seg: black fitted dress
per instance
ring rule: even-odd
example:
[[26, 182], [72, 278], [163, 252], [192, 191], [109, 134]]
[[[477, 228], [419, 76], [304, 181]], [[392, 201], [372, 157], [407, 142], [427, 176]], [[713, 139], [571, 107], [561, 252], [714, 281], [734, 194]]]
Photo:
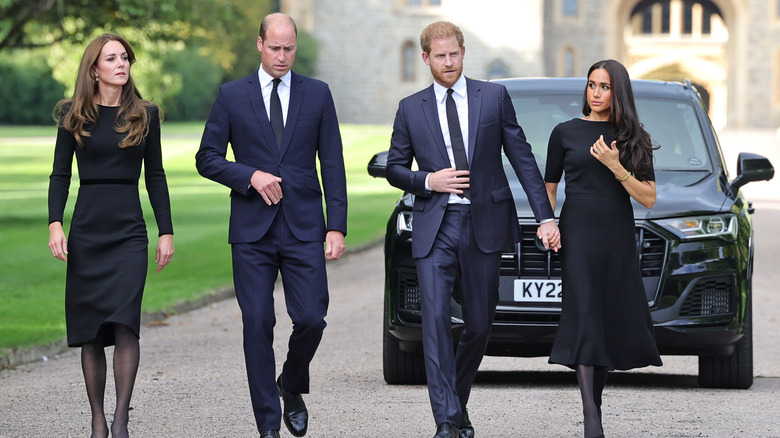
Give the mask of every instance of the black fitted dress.
[[[629, 195], [610, 170], [590, 154], [590, 148], [602, 134], [608, 146], [615, 138], [609, 122], [595, 122], [574, 118], [555, 127], [549, 140], [545, 182], [559, 183], [564, 172], [566, 197], [560, 214], [562, 281], [563, 293], [562, 314], [549, 362], [567, 366], [588, 365], [624, 370], [652, 365], [662, 365], [655, 343], [652, 323], [638, 262], [635, 237], [633, 211]], [[652, 169], [645, 175], [634, 175], [641, 180], [655, 180]]]
[[[149, 128], [143, 144], [119, 149], [122, 136], [114, 131], [114, 124], [119, 108], [100, 106], [98, 123], [88, 129], [91, 135], [84, 139], [84, 147], [79, 147], [73, 135], [59, 126], [49, 189], [49, 222], [62, 221], [71, 178], [72, 159], [76, 155], [80, 185], [68, 236], [68, 254], [65, 302], [68, 345], [75, 348], [95, 339], [102, 329], [112, 324], [120, 324], [129, 328], [138, 336], [140, 325], [140, 312], [149, 259], [147, 232], [140, 203], [138, 183], [143, 163], [147, 190], [154, 212], [160, 235], [173, 233], [167, 184], [162, 164], [159, 117], [156, 107], [148, 108]], [[114, 345], [113, 330], [105, 330], [104, 345]]]

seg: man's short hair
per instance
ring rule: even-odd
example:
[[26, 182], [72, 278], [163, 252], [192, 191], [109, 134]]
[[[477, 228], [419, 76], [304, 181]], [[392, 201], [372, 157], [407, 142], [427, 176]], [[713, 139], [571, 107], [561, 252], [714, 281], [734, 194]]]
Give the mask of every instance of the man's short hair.
[[427, 26], [422, 32], [420, 38], [420, 44], [423, 51], [427, 53], [430, 53], [432, 41], [435, 39], [445, 39], [454, 36], [456, 37], [459, 47], [463, 48], [464, 42], [464, 37], [459, 27], [452, 23], [447, 21], [437, 21]]
[[[262, 20], [259, 31], [259, 37], [263, 40], [265, 40], [266, 34], [271, 21], [269, 14]], [[297, 39], [298, 34], [297, 30], [297, 26], [291, 16], [287, 16], [291, 23], [295, 32], [296, 37]]]

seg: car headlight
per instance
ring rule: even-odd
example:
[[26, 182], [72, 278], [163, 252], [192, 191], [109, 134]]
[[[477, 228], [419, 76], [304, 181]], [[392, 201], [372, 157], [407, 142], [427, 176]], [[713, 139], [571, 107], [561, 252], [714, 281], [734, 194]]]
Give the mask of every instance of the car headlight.
[[405, 231], [410, 232], [412, 231], [412, 227], [413, 217], [412, 212], [408, 211], [403, 211], [398, 214], [397, 219], [397, 234], [401, 235], [400, 234]]
[[714, 238], [721, 238], [727, 240], [732, 240], [736, 239], [738, 233], [737, 216], [730, 214], [722, 215], [700, 216], [677, 218], [653, 221], [677, 235], [683, 241], [699, 239]]

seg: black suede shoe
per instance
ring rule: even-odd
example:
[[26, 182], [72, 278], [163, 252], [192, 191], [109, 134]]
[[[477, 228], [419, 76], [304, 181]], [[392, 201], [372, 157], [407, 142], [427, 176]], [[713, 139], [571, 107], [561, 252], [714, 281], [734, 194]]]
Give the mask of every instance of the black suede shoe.
[[458, 428], [459, 438], [474, 438], [475, 434], [474, 429], [470, 420], [468, 416], [468, 413], [466, 409], [463, 410], [463, 415], [461, 423]]
[[437, 431], [433, 438], [458, 438], [458, 428], [454, 424], [450, 423], [442, 423], [437, 426]]
[[260, 433], [260, 438], [280, 438], [280, 434], [279, 431], [275, 430], [266, 430], [261, 432]]
[[282, 384], [282, 378], [281, 374], [277, 380], [277, 385], [280, 395], [283, 400], [283, 418], [285, 425], [291, 434], [296, 437], [302, 437], [307, 433], [308, 416], [308, 412], [301, 394], [291, 393], [285, 390]]

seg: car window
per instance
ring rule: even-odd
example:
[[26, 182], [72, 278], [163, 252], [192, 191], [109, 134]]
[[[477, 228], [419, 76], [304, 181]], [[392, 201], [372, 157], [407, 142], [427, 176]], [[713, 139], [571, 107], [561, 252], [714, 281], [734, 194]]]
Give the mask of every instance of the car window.
[[712, 168], [701, 127], [695, 111], [689, 102], [641, 98], [636, 100], [637, 108], [640, 119], [651, 136], [654, 143], [661, 147], [654, 152], [655, 161], [654, 166], [656, 170], [711, 170]]
[[[654, 152], [655, 161], [654, 170], [711, 171], [712, 167], [699, 121], [695, 110], [690, 102], [674, 100], [663, 100], [647, 98], [637, 98], [636, 103], [640, 119], [651, 136], [653, 143], [662, 147]], [[518, 121], [531, 145], [540, 170], [544, 173], [548, 140], [552, 129], [559, 123], [578, 117], [582, 117], [581, 107], [582, 103], [582, 95], [539, 95], [512, 98]]]

